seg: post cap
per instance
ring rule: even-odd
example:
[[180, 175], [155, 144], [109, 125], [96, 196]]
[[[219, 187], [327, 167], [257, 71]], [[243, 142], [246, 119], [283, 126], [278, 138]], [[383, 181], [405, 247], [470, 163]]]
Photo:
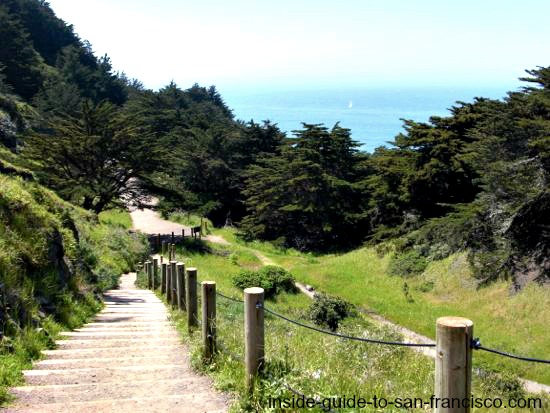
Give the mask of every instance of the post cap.
[[244, 288], [244, 293], [247, 294], [264, 294], [264, 289], [260, 287], [250, 287], [245, 289]]
[[473, 326], [473, 322], [470, 320], [466, 318], [462, 317], [448, 316], [449, 317], [441, 317], [437, 319], [436, 324], [439, 326], [449, 327], [453, 328], [469, 327]]

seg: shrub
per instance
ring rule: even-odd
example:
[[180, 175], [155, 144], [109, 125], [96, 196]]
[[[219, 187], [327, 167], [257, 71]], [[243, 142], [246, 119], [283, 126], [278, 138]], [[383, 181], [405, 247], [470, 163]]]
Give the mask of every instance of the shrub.
[[396, 255], [391, 259], [388, 269], [390, 274], [408, 277], [420, 274], [425, 270], [428, 264], [428, 260], [413, 249], [404, 253]]
[[232, 280], [234, 286], [241, 289], [252, 287], [260, 287], [264, 289], [266, 298], [271, 298], [283, 291], [290, 292], [295, 292], [296, 288], [294, 284], [294, 279], [291, 274], [281, 267], [275, 266], [263, 266], [259, 271], [245, 270], [238, 273]]
[[525, 393], [522, 384], [516, 376], [511, 373], [507, 372], [482, 371], [480, 375], [483, 379], [481, 382], [481, 388], [484, 394], [488, 394], [505, 399], [519, 399], [525, 397]]
[[354, 310], [353, 305], [338, 297], [335, 297], [324, 294], [316, 293], [314, 296], [314, 300], [309, 309], [309, 316], [315, 324], [322, 326], [327, 326], [331, 331], [336, 331], [341, 321], [347, 317], [354, 315]]

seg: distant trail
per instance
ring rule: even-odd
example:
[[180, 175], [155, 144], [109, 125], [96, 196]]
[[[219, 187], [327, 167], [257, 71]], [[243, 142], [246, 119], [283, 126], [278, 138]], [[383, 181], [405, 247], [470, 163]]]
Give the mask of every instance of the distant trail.
[[194, 373], [190, 366], [188, 350], [181, 342], [179, 334], [169, 322], [165, 306], [151, 291], [134, 288], [135, 273], [122, 275], [120, 289], [107, 291], [105, 295], [105, 309], [96, 316], [94, 321], [73, 332], [61, 333], [66, 339], [57, 341], [58, 349], [44, 351], [46, 359], [36, 362], [33, 370], [25, 371], [27, 385], [12, 389], [12, 393], [19, 398], [14, 407], [5, 410], [14, 413], [49, 413], [70, 412], [89, 413], [106, 412], [129, 413], [170, 412], [227, 412], [227, 400], [223, 395], [212, 390], [212, 383], [207, 377]]
[[[170, 235], [174, 233], [177, 235], [181, 235], [183, 229], [188, 234], [190, 234], [191, 227], [163, 219], [158, 212], [152, 209], [148, 208], [139, 209], [135, 208], [131, 208], [130, 213], [132, 220], [132, 229], [149, 235], [158, 234]], [[225, 239], [220, 236], [212, 235], [207, 235], [202, 237], [202, 239], [215, 243], [228, 245], [229, 243]], [[157, 205], [158, 200], [152, 197], [151, 206]]]

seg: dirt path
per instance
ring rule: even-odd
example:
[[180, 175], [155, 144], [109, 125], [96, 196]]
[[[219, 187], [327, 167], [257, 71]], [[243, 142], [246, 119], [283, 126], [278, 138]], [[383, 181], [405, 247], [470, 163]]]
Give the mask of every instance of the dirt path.
[[181, 343], [179, 336], [168, 320], [166, 308], [153, 292], [134, 288], [135, 272], [122, 276], [120, 289], [105, 292], [105, 307], [92, 322], [73, 332], [62, 333], [66, 338], [57, 342], [58, 349], [45, 351], [46, 358], [35, 363], [34, 369], [24, 372], [27, 385], [11, 389], [18, 400], [7, 412], [51, 413], [64, 412], [94, 413], [101, 412], [139, 413], [152, 412], [227, 412], [227, 398], [213, 390], [210, 380], [193, 372], [189, 363], [188, 349]]
[[[191, 227], [163, 219], [158, 212], [147, 208], [142, 209], [131, 209], [130, 212], [133, 224], [132, 229], [147, 234], [160, 234], [169, 235], [173, 233], [180, 235], [182, 234], [182, 230], [184, 230], [186, 234], [190, 234]], [[226, 245], [230, 244], [222, 237], [214, 235], [207, 235], [202, 237], [202, 239], [215, 243]], [[153, 199], [152, 204], [156, 203], [156, 199]]]

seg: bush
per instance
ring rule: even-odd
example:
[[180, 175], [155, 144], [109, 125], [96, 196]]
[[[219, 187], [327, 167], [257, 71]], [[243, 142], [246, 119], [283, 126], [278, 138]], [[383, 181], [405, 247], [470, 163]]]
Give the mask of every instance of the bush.
[[392, 257], [388, 269], [390, 274], [396, 275], [404, 277], [408, 277], [420, 274], [425, 270], [428, 264], [428, 260], [413, 249], [409, 251]]
[[484, 394], [490, 394], [495, 397], [499, 397], [506, 400], [509, 399], [519, 399], [525, 397], [525, 392], [519, 379], [511, 373], [507, 372], [483, 371], [479, 375], [484, 379], [481, 382], [481, 388]]
[[291, 274], [281, 267], [275, 266], [263, 266], [259, 271], [245, 270], [238, 273], [232, 280], [234, 286], [241, 289], [252, 287], [260, 287], [264, 289], [266, 298], [271, 298], [283, 291], [290, 292], [295, 292], [296, 288], [294, 284], [294, 279]]
[[324, 294], [316, 293], [314, 296], [314, 300], [309, 309], [309, 316], [315, 324], [322, 326], [327, 326], [331, 331], [336, 331], [341, 321], [347, 317], [354, 315], [354, 310], [353, 305], [338, 297], [335, 297]]

